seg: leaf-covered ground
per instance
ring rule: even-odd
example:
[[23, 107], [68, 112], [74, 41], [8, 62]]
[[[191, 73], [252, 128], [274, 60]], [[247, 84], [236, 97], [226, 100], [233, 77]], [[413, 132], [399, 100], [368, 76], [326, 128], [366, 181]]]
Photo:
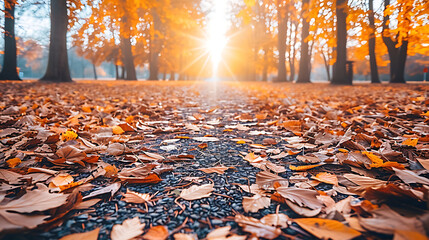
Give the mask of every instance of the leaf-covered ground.
[[85, 82], [58, 84], [1, 82], [0, 87], [0, 236], [6, 239], [180, 239], [327, 239], [426, 239], [429, 232], [428, 197], [429, 175], [429, 87], [421, 85], [361, 85], [350, 87], [335, 87], [323, 84], [303, 85], [254, 83], [154, 82]]

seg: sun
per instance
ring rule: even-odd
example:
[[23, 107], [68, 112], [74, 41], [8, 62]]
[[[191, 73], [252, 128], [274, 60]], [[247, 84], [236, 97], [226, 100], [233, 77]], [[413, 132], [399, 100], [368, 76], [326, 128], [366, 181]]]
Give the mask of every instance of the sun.
[[228, 27], [227, 14], [227, 0], [212, 0], [214, 9], [212, 11], [209, 16], [208, 33], [208, 38], [206, 42], [206, 48], [210, 56], [214, 75], [217, 73], [218, 67], [222, 59], [222, 53], [228, 41], [226, 36], [226, 32]]

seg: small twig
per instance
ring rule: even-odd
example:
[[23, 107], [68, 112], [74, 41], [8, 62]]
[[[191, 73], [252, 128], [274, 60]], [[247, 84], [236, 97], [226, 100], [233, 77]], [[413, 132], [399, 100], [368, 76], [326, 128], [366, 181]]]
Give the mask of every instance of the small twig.
[[184, 206], [177, 201], [180, 197], [177, 197], [174, 201], [182, 210], [183, 211], [186, 209], [186, 205]]
[[214, 193], [214, 191], [212, 194], [224, 197], [229, 198], [233, 198], [233, 197], [222, 194], [218, 193]]
[[188, 217], [186, 217], [186, 218], [180, 226], [179, 226], [169, 233], [169, 235], [171, 235], [179, 231], [184, 227], [185, 227], [186, 224], [188, 220]]
[[210, 228], [211, 229], [213, 229], [213, 227], [209, 218], [210, 217], [207, 217], [207, 221]]

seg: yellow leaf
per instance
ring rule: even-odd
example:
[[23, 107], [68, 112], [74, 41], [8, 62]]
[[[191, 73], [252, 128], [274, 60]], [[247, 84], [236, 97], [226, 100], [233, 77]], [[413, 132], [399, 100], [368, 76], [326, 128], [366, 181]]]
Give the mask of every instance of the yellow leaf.
[[75, 131], [69, 130], [65, 132], [61, 135], [61, 140], [63, 141], [67, 141], [77, 139], [78, 136]]
[[295, 171], [304, 171], [320, 166], [319, 164], [314, 164], [316, 165], [307, 165], [299, 166], [289, 165], [289, 169]]
[[112, 127], [113, 134], [118, 135], [123, 134], [124, 132], [124, 130], [119, 126], [116, 126]]
[[317, 218], [300, 218], [294, 220], [298, 225], [315, 236], [321, 239], [344, 240], [352, 239], [356, 237], [361, 235], [361, 233], [351, 228], [346, 226], [342, 223], [338, 221], [334, 220]]
[[402, 142], [402, 145], [414, 147], [416, 146], [418, 142], [418, 138], [415, 139], [409, 138], [407, 139], [406, 140]]
[[247, 143], [243, 140], [240, 140], [235, 143], [239, 144], [243, 144]]
[[13, 158], [8, 160], [7, 159], [7, 163], [10, 168], [14, 168], [15, 167], [21, 163], [21, 159], [19, 158]]

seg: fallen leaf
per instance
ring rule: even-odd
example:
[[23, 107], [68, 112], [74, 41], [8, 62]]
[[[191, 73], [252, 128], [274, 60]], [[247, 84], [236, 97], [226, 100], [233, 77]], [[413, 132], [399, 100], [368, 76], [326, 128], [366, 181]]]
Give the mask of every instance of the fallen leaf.
[[139, 236], [143, 233], [143, 229], [145, 226], [145, 224], [140, 222], [139, 218], [137, 217], [133, 217], [135, 218], [125, 220], [122, 224], [117, 224], [113, 226], [110, 236], [112, 240], [129, 240], [133, 239], [138, 236]]
[[315, 176], [312, 177], [312, 179], [329, 184], [331, 184], [337, 186], [338, 184], [338, 180], [336, 176], [336, 175], [325, 172], [320, 172], [322, 173], [319, 173]]
[[20, 213], [30, 213], [36, 211], [43, 211], [61, 206], [67, 202], [67, 195], [59, 193], [49, 193], [48, 188], [42, 184], [38, 184], [38, 189], [29, 191], [20, 198], [4, 203], [0, 202], [0, 231], [27, 228], [32, 229], [41, 224], [45, 222], [43, 221], [50, 215], [25, 215]]
[[6, 161], [8, 165], [10, 168], [14, 168], [20, 164], [21, 163], [21, 159], [19, 158], [14, 158], [10, 159]]
[[301, 227], [315, 236], [321, 239], [344, 240], [352, 239], [357, 237], [361, 235], [361, 233], [351, 228], [346, 226], [342, 223], [338, 221], [334, 220], [317, 218], [301, 218], [299, 219], [294, 219], [294, 223], [295, 222]]
[[149, 194], [144, 194], [132, 191], [128, 189], [127, 190], [127, 191], [124, 195], [123, 193], [123, 198], [120, 200], [130, 203], [135, 203], [139, 204], [147, 202], [151, 200], [152, 196]]
[[88, 232], [78, 233], [70, 234], [59, 239], [62, 240], [96, 240], [98, 239], [98, 235], [100, 230], [100, 228], [97, 228], [93, 230]]
[[177, 233], [173, 235], [174, 239], [177, 240], [198, 240], [198, 238], [193, 234]]
[[106, 150], [107, 153], [114, 156], [118, 156], [126, 152], [126, 146], [124, 144], [118, 143], [111, 143], [113, 144], [109, 144]]
[[317, 164], [313, 165], [307, 165], [299, 166], [289, 165], [289, 169], [295, 171], [304, 171], [314, 168], [321, 166], [321, 164]]
[[166, 240], [169, 235], [167, 227], [163, 226], [153, 226], [155, 227], [151, 227], [148, 231], [143, 237], [143, 239], [150, 240]]
[[255, 236], [264, 238], [269, 239], [274, 239], [278, 237], [281, 233], [280, 229], [263, 223], [259, 220], [251, 217], [247, 217], [239, 214], [237, 214], [234, 219], [235, 221], [239, 226], [243, 228], [243, 231], [248, 232]]
[[194, 200], [203, 198], [208, 197], [212, 194], [211, 193], [214, 189], [214, 185], [212, 184], [205, 184], [200, 186], [194, 185], [189, 188], [185, 189], [184, 188], [180, 194], [180, 197], [186, 200]]
[[211, 173], [224, 174], [227, 169], [228, 171], [229, 167], [217, 166], [219, 167], [203, 168], [197, 169], [206, 173]]
[[368, 218], [359, 218], [359, 222], [361, 226], [368, 230], [380, 233], [385, 234], [393, 235], [397, 230], [402, 230], [416, 232], [423, 234], [426, 234], [423, 224], [417, 217], [405, 217], [394, 211], [386, 205], [382, 205], [381, 207], [371, 212], [374, 217]]
[[261, 188], [266, 189], [274, 189], [274, 185], [275, 183], [279, 183], [282, 186], [288, 186], [288, 180], [277, 175], [266, 171], [261, 171], [256, 174], [256, 184], [260, 186]]
[[427, 185], [429, 185], [429, 179], [420, 176], [413, 172], [409, 170], [404, 170], [398, 169], [393, 167], [392, 169], [393, 169], [398, 177], [404, 182], [408, 184], [413, 183], [419, 183]]
[[115, 126], [111, 128], [113, 129], [112, 130], [113, 134], [118, 135], [120, 135], [124, 133], [125, 131], [119, 126]]
[[219, 139], [215, 137], [196, 137], [192, 138], [193, 140], [203, 142], [212, 142], [219, 141]]
[[407, 138], [409, 139], [404, 140], [401, 144], [405, 146], [409, 146], [414, 147], [417, 145], [419, 139], [417, 138], [413, 139], [411, 138]]
[[231, 226], [224, 226], [226, 227], [221, 227], [216, 229], [212, 231], [208, 234], [207, 233], [206, 239], [209, 240], [216, 240], [225, 239], [228, 234], [230, 234]]
[[257, 194], [252, 197], [243, 197], [242, 204], [244, 209], [246, 213], [249, 212], [258, 212], [259, 210], [270, 206], [271, 200], [270, 202], [270, 198]]
[[121, 185], [121, 183], [117, 182], [118, 183], [114, 183], [100, 189], [92, 192], [88, 195], [84, 197], [83, 196], [83, 200], [97, 196], [101, 195], [108, 194], [111, 196], [109, 197], [113, 197], [116, 192], [120, 189]]
[[318, 209], [323, 207], [323, 204], [316, 198], [319, 194], [317, 191], [308, 189], [302, 189], [290, 187], [279, 187], [275, 190], [283, 197], [291, 201], [292, 202], [297, 204], [301, 207], [305, 206], [311, 209]]
[[52, 183], [57, 187], [66, 185], [74, 181], [73, 177], [69, 174], [67, 173], [63, 173], [56, 176], [52, 179]]
[[56, 154], [58, 157], [66, 159], [66, 161], [73, 162], [79, 161], [83, 160], [86, 156], [86, 154], [87, 153], [83, 152], [75, 147], [70, 145], [63, 147], [58, 150], [57, 150]]
[[278, 214], [268, 214], [264, 216], [264, 217], [260, 219], [261, 222], [267, 225], [270, 225], [274, 227], [286, 228], [288, 227], [288, 223], [290, 220], [288, 216], [284, 214], [280, 213]]

